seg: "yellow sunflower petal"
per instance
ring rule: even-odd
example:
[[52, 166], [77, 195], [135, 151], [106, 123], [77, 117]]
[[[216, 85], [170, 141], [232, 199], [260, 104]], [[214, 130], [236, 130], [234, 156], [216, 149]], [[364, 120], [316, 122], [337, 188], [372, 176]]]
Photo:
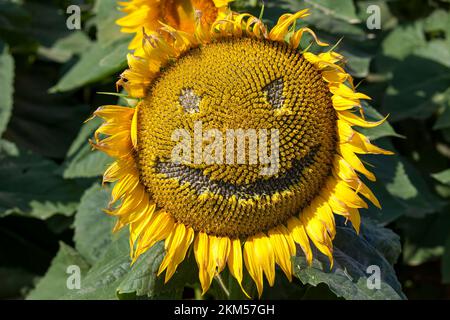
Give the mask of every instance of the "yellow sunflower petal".
[[170, 214], [164, 211], [158, 211], [155, 215], [151, 222], [147, 227], [142, 235], [136, 245], [135, 254], [135, 259], [159, 241], [166, 239], [170, 235], [174, 228], [175, 224], [173, 219]]
[[371, 98], [364, 94], [356, 92], [353, 89], [342, 83], [338, 83], [340, 84], [330, 86], [330, 91], [335, 95], [339, 96], [343, 98], [347, 98], [353, 100], [366, 99], [370, 100]]
[[217, 266], [217, 272], [220, 273], [225, 268], [230, 252], [231, 243], [229, 238], [227, 237], [220, 237], [210, 236], [211, 245], [211, 251], [214, 256], [215, 263]]
[[303, 224], [298, 218], [294, 217], [293, 217], [288, 220], [288, 228], [294, 241], [299, 244], [305, 254], [306, 259], [309, 265], [310, 264], [312, 263], [312, 257], [313, 257], [311, 248], [308, 236], [307, 235]]
[[215, 274], [215, 266], [213, 257], [211, 255], [209, 236], [205, 233], [199, 232], [196, 238], [194, 245], [194, 252], [197, 263], [199, 270], [199, 277], [202, 288], [202, 295], [209, 289], [213, 278]]
[[375, 176], [372, 172], [368, 171], [362, 162], [357, 155], [356, 156], [353, 148], [347, 144], [341, 144], [338, 148], [340, 155], [344, 158], [346, 162], [352, 166], [355, 170], [365, 175], [369, 180], [374, 181], [376, 180]]
[[310, 34], [313, 38], [317, 45], [322, 46], [328, 46], [328, 44], [319, 40], [314, 31], [309, 28], [305, 27], [303, 27], [294, 33], [290, 40], [290, 43], [293, 48], [298, 48], [299, 45], [305, 32]]
[[355, 208], [349, 208], [349, 212], [350, 214], [349, 218], [352, 223], [353, 226], [358, 234], [359, 234], [360, 230], [361, 219], [360, 217], [359, 210]]
[[319, 251], [320, 251], [329, 258], [330, 264], [332, 269], [333, 263], [333, 254], [332, 256], [333, 248], [331, 239], [328, 234], [327, 229], [324, 223], [317, 217], [316, 213], [312, 209], [308, 207], [301, 213], [300, 219], [305, 227], [306, 232], [308, 236], [312, 241]]
[[139, 177], [133, 174], [129, 174], [125, 176], [122, 179], [116, 183], [112, 190], [112, 198], [111, 202], [115, 202], [119, 200], [121, 198], [127, 193], [132, 193], [139, 184]]
[[270, 32], [269, 35], [269, 39], [275, 41], [284, 41], [284, 37], [285, 37], [289, 30], [289, 27], [297, 20], [305, 17], [309, 15], [309, 11], [308, 9], [304, 9], [294, 14], [285, 14], [280, 17], [277, 24], [275, 26]]
[[137, 149], [137, 136], [138, 116], [139, 105], [140, 104], [136, 105], [134, 114], [132, 119], [131, 126], [131, 140], [134, 148]]
[[348, 111], [342, 111], [338, 113], [338, 117], [342, 120], [343, 120], [352, 125], [358, 126], [366, 128], [372, 128], [380, 125], [386, 121], [387, 117], [379, 121], [375, 122], [369, 122]]
[[353, 208], [367, 208], [367, 204], [361, 199], [355, 191], [348, 186], [348, 184], [342, 181], [339, 181], [334, 185], [333, 190], [334, 195], [339, 199], [346, 204], [346, 206]]
[[283, 226], [279, 226], [269, 230], [268, 235], [272, 245], [275, 255], [275, 259], [277, 263], [281, 268], [286, 275], [290, 282], [292, 279], [292, 262], [291, 258], [296, 254], [295, 244], [287, 228]]
[[242, 285], [243, 275], [242, 249], [241, 243], [239, 239], [232, 239], [230, 242], [230, 253], [228, 258], [228, 262], [227, 262], [229, 270], [232, 276], [236, 279], [245, 295], [249, 298], [250, 297], [245, 290]]
[[255, 249], [254, 238], [250, 238], [245, 241], [243, 254], [246, 267], [250, 275], [254, 281], [256, 285], [259, 297], [262, 295], [263, 289], [263, 272], [261, 264], [256, 260], [260, 258], [255, 255]]
[[361, 154], [379, 154], [390, 155], [394, 154], [393, 152], [380, 148], [370, 143], [370, 141], [367, 137], [360, 133], [354, 130], [354, 134], [350, 142], [354, 152]]
[[107, 105], [105, 106], [99, 107], [94, 113], [94, 115], [99, 117], [107, 121], [121, 122], [124, 121], [131, 120], [132, 117], [134, 113], [134, 109], [132, 108], [125, 107], [113, 105]]
[[244, 260], [250, 274], [257, 286], [259, 296], [261, 296], [263, 287], [263, 280], [262, 275], [265, 274], [270, 286], [273, 286], [275, 278], [275, 257], [273, 248], [269, 238], [265, 234], [260, 233], [248, 239], [247, 240], [244, 246]]
[[193, 229], [189, 227], [185, 227], [183, 224], [179, 223], [168, 237], [165, 242], [166, 254], [161, 264], [158, 273], [159, 276], [166, 269], [165, 282], [166, 282], [172, 277], [175, 272], [178, 265], [184, 260], [186, 253], [194, 238], [194, 233]]

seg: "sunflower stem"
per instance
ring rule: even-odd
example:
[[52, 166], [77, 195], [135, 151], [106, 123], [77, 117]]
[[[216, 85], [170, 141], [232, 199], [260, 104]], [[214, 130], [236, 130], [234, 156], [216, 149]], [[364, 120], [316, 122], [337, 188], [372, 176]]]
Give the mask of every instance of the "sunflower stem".
[[228, 289], [226, 287], [224, 283], [222, 278], [221, 278], [220, 274], [216, 274], [214, 277], [214, 278], [217, 282], [227, 297], [228, 298], [230, 297], [230, 293]]
[[259, 16], [259, 20], [262, 21], [264, 13], [265, 5], [264, 0], [262, 0], [261, 3], [261, 10]]
[[204, 300], [202, 295], [202, 291], [201, 288], [195, 288], [194, 292], [195, 300]]

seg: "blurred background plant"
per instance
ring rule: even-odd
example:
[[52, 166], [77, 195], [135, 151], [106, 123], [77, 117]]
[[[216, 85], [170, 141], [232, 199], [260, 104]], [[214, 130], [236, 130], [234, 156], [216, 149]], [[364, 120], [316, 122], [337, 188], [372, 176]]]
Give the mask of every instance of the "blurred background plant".
[[[98, 106], [117, 103], [118, 97], [98, 93], [114, 91], [118, 75], [126, 66], [126, 53], [130, 37], [120, 33], [114, 21], [121, 15], [114, 0], [58, 1], [0, 0], [0, 272], [0, 298], [16, 299], [91, 298], [198, 298], [198, 284], [190, 282], [194, 278], [190, 260], [166, 287], [155, 273], [164, 253], [162, 245], [157, 246], [130, 268], [126, 236], [110, 234], [113, 221], [100, 210], [107, 204], [109, 189], [100, 187], [100, 176], [109, 160], [104, 154], [91, 150], [87, 142], [99, 122], [82, 123]], [[263, 19], [271, 25], [280, 14], [310, 7], [313, 14], [305, 20], [325, 40], [332, 44], [337, 43], [339, 49], [348, 59], [348, 69], [359, 85], [359, 90], [374, 98], [365, 108], [370, 118], [377, 118], [390, 113], [389, 123], [367, 133], [378, 145], [397, 151], [394, 157], [368, 158], [379, 178], [374, 185], [375, 194], [380, 198], [384, 210], [370, 208], [363, 213], [363, 230], [359, 242], [353, 241], [355, 236], [343, 227], [336, 241], [337, 266], [332, 273], [323, 271], [319, 259], [309, 271], [301, 267], [304, 262], [299, 258], [294, 261], [298, 270], [294, 284], [281, 281], [265, 293], [264, 298], [300, 299], [317, 298], [404, 298], [393, 271], [383, 279], [388, 286], [377, 295], [365, 288], [364, 263], [374, 259], [385, 264], [387, 270], [393, 264], [404, 293], [410, 299], [450, 299], [450, 0], [283, 0], [266, 2]], [[67, 265], [79, 265], [83, 275], [81, 290], [71, 291], [66, 288]], [[74, 4], [81, 7], [81, 30], [68, 30], [66, 7]], [[259, 15], [262, 4], [255, 0], [236, 0], [232, 9]], [[366, 22], [371, 13], [366, 8], [375, 4], [381, 9], [381, 30], [368, 30]], [[223, 298], [223, 294], [214, 286], [204, 298]]]

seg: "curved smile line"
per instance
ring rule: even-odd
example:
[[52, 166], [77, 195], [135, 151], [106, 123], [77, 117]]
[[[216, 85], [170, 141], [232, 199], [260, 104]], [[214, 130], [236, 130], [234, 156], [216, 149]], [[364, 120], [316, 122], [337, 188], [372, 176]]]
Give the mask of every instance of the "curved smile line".
[[199, 195], [209, 192], [223, 196], [225, 198], [229, 198], [233, 196], [246, 199], [253, 198], [256, 196], [274, 195], [273, 194], [287, 190], [292, 186], [297, 184], [303, 176], [302, 171], [311, 165], [317, 152], [321, 146], [319, 144], [311, 149], [309, 153], [301, 159], [293, 161], [293, 166], [284, 174], [274, 178], [262, 179], [256, 181], [250, 184], [240, 185], [236, 185], [232, 183], [219, 180], [211, 181], [208, 176], [205, 176], [202, 169], [191, 168], [185, 165], [168, 162], [157, 161], [155, 168], [156, 172], [163, 174], [169, 179], [176, 179], [181, 185], [189, 183], [192, 189]]

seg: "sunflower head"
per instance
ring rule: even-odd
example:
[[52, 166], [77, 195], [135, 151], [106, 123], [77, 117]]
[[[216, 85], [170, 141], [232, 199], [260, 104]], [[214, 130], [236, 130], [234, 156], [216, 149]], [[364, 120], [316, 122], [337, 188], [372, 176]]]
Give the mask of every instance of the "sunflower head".
[[342, 56], [331, 50], [317, 55], [298, 48], [304, 33], [311, 34], [318, 44], [324, 46], [309, 28], [292, 29], [296, 20], [309, 14], [305, 9], [295, 14], [284, 14], [270, 32], [259, 19], [247, 14], [232, 14], [208, 27], [198, 22], [193, 33], [183, 32], [164, 24], [159, 35], [145, 35], [143, 57], [128, 55], [129, 69], [124, 72], [119, 83], [139, 102], [136, 107], [104, 106], [94, 113], [106, 121], [97, 131], [94, 146], [117, 159], [104, 173], [105, 182], [115, 182], [109, 213], [118, 217], [116, 230], [129, 225], [131, 256], [135, 259], [158, 241], [165, 240], [166, 255], [159, 270], [169, 280], [185, 257], [192, 243], [203, 291], [207, 291], [213, 278], [227, 266], [238, 282], [242, 283], [244, 263], [261, 296], [265, 276], [269, 285], [274, 285], [275, 265], [279, 266], [291, 281], [293, 271], [291, 257], [297, 254], [297, 243], [308, 260], [312, 261], [312, 244], [333, 262], [332, 241], [336, 232], [334, 214], [344, 216], [358, 232], [360, 220], [358, 209], [367, 207], [366, 199], [379, 207], [377, 199], [360, 178], [360, 173], [370, 180], [376, 179], [359, 158], [359, 154], [391, 154], [373, 145], [353, 127], [375, 127], [383, 121], [373, 123], [365, 120], [360, 100], [370, 98], [355, 91], [351, 76], [345, 72]]

